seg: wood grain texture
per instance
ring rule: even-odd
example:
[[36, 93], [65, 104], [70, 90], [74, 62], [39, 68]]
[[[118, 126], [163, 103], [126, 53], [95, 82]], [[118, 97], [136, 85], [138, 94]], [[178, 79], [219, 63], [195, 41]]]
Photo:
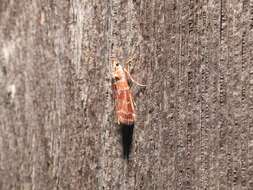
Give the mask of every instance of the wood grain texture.
[[[51, 190], [104, 189], [183, 190], [203, 189], [218, 190], [244, 190], [253, 189], [253, 10], [253, 0], [190, 0], [186, 1], [172, 0], [65, 0], [26, 1], [2, 0], [0, 4], [0, 190]], [[132, 155], [129, 162], [123, 161], [119, 132], [115, 124], [111, 84], [111, 70], [110, 63], [113, 57], [117, 57], [122, 63], [130, 57], [136, 57], [130, 67], [132, 76], [138, 81], [149, 85], [144, 89], [133, 84], [132, 88], [137, 108], [137, 117]]]

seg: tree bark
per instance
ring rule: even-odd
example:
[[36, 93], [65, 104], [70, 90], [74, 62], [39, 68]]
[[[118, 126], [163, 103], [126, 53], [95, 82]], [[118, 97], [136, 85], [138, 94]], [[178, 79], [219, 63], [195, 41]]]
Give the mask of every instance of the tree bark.
[[[63, 0], [27, 1], [1, 0], [0, 5], [0, 190], [21, 190], [134, 189], [173, 189], [177, 190], [196, 189], [224, 190], [229, 189], [253, 189], [253, 50], [253, 1], [211, 0], [207, 1], [146, 0]], [[135, 125], [133, 147], [129, 162], [123, 160], [120, 133], [115, 121], [114, 107], [111, 86], [111, 61], [115, 56], [122, 64], [129, 58], [135, 58], [130, 67], [132, 76], [139, 82], [145, 83], [147, 87], [132, 86], [137, 112], [137, 120]]]

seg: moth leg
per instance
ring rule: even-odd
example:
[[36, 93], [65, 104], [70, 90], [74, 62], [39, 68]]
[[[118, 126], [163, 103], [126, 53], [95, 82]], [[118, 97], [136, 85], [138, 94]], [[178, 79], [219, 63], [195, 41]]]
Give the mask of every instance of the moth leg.
[[133, 101], [133, 97], [131, 93], [130, 95], [130, 103], [134, 111], [136, 109], [134, 109], [136, 105], [136, 104], [134, 100]]
[[[135, 109], [136, 105], [133, 99], [131, 97], [131, 100], [130, 100], [133, 108], [134, 111]], [[136, 116], [135, 111], [133, 113], [134, 121], [136, 118]]]
[[132, 102], [135, 107], [136, 107], [136, 104], [134, 100], [132, 98]]

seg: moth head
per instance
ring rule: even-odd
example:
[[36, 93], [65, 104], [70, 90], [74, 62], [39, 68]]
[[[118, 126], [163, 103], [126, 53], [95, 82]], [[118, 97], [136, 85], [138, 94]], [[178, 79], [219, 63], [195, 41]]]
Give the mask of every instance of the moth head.
[[112, 63], [114, 70], [118, 68], [119, 68], [120, 65], [118, 60], [117, 59], [113, 59], [112, 62]]
[[117, 59], [113, 59], [112, 61], [113, 69], [113, 74], [115, 79], [118, 80], [116, 79], [121, 79], [122, 77], [123, 68], [122, 67]]

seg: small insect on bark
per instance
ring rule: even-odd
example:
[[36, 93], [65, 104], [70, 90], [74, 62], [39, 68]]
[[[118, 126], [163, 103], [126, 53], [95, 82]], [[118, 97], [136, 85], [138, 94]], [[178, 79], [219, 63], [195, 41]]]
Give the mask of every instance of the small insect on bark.
[[[136, 118], [134, 103], [133, 97], [128, 81], [129, 79], [133, 82], [140, 86], [147, 86], [138, 83], [132, 78], [128, 70], [128, 66], [125, 68], [122, 67], [116, 59], [114, 59], [112, 63], [113, 69], [113, 88], [115, 103], [115, 109], [117, 122], [120, 127], [122, 137], [123, 153], [123, 157], [128, 160], [131, 151], [133, 134], [134, 126]], [[128, 60], [127, 64], [130, 62]]]

